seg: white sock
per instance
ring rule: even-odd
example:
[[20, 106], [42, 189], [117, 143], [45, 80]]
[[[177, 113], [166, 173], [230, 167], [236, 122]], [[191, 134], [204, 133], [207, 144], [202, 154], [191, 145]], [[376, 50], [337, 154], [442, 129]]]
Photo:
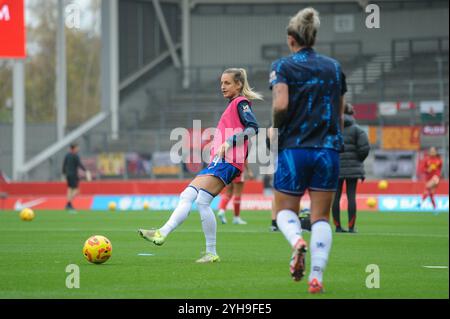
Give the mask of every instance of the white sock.
[[180, 198], [179, 202], [177, 206], [164, 226], [159, 229], [160, 233], [164, 236], [169, 235], [173, 231], [180, 225], [181, 225], [188, 216], [192, 205], [198, 194], [197, 190], [193, 187], [189, 186], [180, 194]]
[[225, 210], [221, 209], [218, 211], [219, 216], [220, 215], [221, 215], [225, 214]]
[[312, 224], [311, 231], [310, 247], [311, 261], [311, 270], [309, 278], [310, 282], [313, 278], [317, 278], [320, 283], [323, 279], [323, 273], [326, 267], [329, 255], [330, 250], [332, 245], [332, 230], [330, 224], [324, 220], [320, 220]]
[[215, 216], [213, 211], [209, 206], [214, 197], [206, 191], [200, 188], [197, 198], [195, 202], [196, 202], [200, 215], [202, 224], [202, 228], [205, 236], [206, 242], [206, 252], [217, 256], [216, 247], [216, 233], [217, 225]]
[[277, 215], [276, 219], [278, 227], [293, 248], [298, 240], [303, 237], [301, 235], [302, 231], [300, 221], [296, 213], [290, 210], [281, 210]]

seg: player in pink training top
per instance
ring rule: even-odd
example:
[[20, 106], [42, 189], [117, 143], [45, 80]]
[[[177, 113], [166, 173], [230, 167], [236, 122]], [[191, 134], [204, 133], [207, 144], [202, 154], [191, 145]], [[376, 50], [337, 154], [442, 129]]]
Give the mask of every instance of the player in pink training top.
[[247, 80], [247, 75], [245, 69], [232, 68], [224, 71], [221, 77], [221, 90], [223, 95], [229, 102], [218, 123], [211, 148], [211, 161], [207, 168], [203, 169], [180, 195], [180, 199], [176, 208], [168, 220], [161, 228], [148, 230], [142, 229], [137, 230], [141, 237], [158, 245], [162, 245], [170, 233], [183, 223], [188, 216], [193, 203], [195, 202], [199, 211], [206, 242], [206, 254], [196, 262], [200, 263], [216, 262], [221, 261], [216, 251], [216, 231], [217, 227], [215, 215], [210, 205], [214, 197], [220, 193], [226, 185], [230, 184], [234, 178], [240, 175], [243, 170], [248, 153], [248, 140], [258, 133], [258, 125], [251, 108], [251, 99], [262, 99], [262, 96], [251, 89]]

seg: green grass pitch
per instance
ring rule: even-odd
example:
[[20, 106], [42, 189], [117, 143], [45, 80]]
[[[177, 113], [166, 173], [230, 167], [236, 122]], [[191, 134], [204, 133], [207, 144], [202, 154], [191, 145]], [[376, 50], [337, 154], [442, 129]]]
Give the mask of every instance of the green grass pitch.
[[[85, 211], [70, 215], [64, 211], [37, 211], [33, 222], [24, 222], [19, 219], [17, 212], [0, 211], [0, 298], [241, 298], [281, 298], [285, 299], [324, 298], [449, 298], [449, 268], [430, 269], [423, 266], [448, 266], [449, 256], [449, 218], [447, 213], [438, 215], [417, 213], [377, 213], [359, 212], [357, 222], [359, 234], [333, 234], [333, 245], [327, 270], [324, 279], [325, 293], [318, 296], [308, 295], [306, 280], [293, 283], [288, 270], [291, 249], [281, 233], [269, 232], [270, 212], [242, 212], [243, 218], [249, 221], [248, 225], [218, 224], [218, 252], [222, 261], [216, 264], [195, 264], [204, 249], [204, 240], [198, 213], [193, 211], [186, 222], [170, 236], [163, 246], [158, 247], [140, 238], [136, 232], [138, 228], [160, 227], [170, 212], [103, 212]], [[94, 265], [87, 262], [81, 252], [84, 241], [91, 235], [104, 235], [112, 241], [113, 253], [111, 259], [102, 265]], [[66, 268], [67, 264], [77, 264], [80, 268], [80, 288], [68, 289], [65, 284], [67, 275]], [[366, 267], [370, 264], [377, 264], [380, 270], [380, 288], [368, 289], [365, 284], [367, 276]], [[138, 256], [142, 252], [153, 256]], [[309, 233], [305, 233], [305, 238], [309, 240]], [[307, 262], [309, 273], [309, 254]]]

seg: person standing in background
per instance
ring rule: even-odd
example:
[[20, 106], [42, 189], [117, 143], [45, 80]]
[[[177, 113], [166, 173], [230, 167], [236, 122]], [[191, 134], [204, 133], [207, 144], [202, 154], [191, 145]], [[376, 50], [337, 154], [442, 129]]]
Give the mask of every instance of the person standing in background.
[[429, 196], [434, 209], [436, 209], [436, 204], [434, 196], [436, 189], [438, 186], [440, 181], [443, 162], [435, 147], [430, 147], [428, 154], [424, 158], [420, 164], [419, 168], [420, 170], [420, 174], [424, 177], [425, 181], [425, 189], [423, 193], [421, 202], [417, 205], [420, 207], [426, 199]]
[[338, 187], [334, 201], [332, 210], [334, 223], [336, 227], [336, 232], [348, 232], [341, 226], [340, 215], [340, 202], [344, 181], [346, 184], [346, 188], [348, 204], [348, 231], [355, 234], [356, 211], [357, 213], [356, 200], [356, 194], [358, 179], [365, 180], [365, 173], [363, 163], [369, 153], [370, 147], [368, 137], [361, 127], [357, 125], [353, 116], [354, 112], [353, 106], [349, 103], [346, 103], [344, 111], [344, 129], [343, 133], [344, 143], [344, 150], [340, 155], [340, 169]]
[[78, 170], [79, 168], [85, 171], [87, 180], [90, 180], [90, 173], [83, 165], [78, 154], [79, 148], [78, 144], [72, 143], [70, 146], [70, 151], [65, 155], [63, 163], [62, 172], [64, 176], [67, 183], [68, 188], [67, 193], [67, 203], [64, 209], [74, 210], [72, 202], [74, 198], [79, 192], [79, 181]]

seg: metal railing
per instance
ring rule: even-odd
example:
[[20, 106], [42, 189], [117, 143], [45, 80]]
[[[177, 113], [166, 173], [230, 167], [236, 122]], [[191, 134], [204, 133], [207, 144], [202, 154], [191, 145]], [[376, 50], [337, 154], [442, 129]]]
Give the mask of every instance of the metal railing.
[[[416, 53], [429, 52], [434, 52], [440, 55], [448, 54], [449, 48], [449, 37], [421, 37], [419, 38], [407, 38], [393, 39], [391, 42], [391, 56], [392, 62], [395, 67], [396, 63], [396, 57], [398, 56], [398, 52], [407, 52], [409, 56], [411, 56]], [[420, 45], [424, 45], [425, 43], [425, 47], [420, 47]]]

